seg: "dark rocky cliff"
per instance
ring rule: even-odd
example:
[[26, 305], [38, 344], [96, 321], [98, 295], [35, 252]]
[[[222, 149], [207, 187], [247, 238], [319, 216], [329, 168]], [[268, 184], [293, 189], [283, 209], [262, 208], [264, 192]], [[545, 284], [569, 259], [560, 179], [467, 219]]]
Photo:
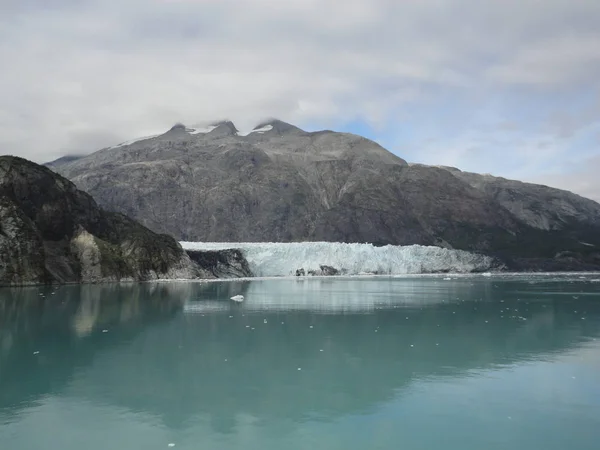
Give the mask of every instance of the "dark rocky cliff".
[[[17, 157], [0, 156], [0, 285], [135, 280], [146, 280], [160, 278], [189, 278], [206, 277], [211, 278], [216, 275], [190, 260], [176, 240], [169, 236], [155, 233], [120, 213], [107, 212], [99, 208], [90, 195], [76, 189], [74, 184], [47, 168]], [[222, 263], [221, 273], [227, 273], [227, 255]]]

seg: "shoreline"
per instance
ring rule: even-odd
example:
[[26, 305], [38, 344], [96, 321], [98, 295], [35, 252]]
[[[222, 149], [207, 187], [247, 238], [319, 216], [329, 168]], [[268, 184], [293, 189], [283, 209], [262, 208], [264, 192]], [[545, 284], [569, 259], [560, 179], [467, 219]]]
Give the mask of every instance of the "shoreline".
[[537, 277], [562, 276], [578, 276], [584, 278], [587, 276], [596, 276], [599, 278], [594, 278], [587, 281], [600, 282], [600, 271], [594, 272], [502, 272], [480, 273], [455, 273], [433, 274], [376, 274], [354, 275], [334, 275], [296, 276], [292, 275], [284, 276], [258, 277], [228, 278], [202, 279], [164, 279], [145, 281], [142, 283], [177, 283], [181, 282], [204, 283], [244, 281], [255, 281], [292, 280], [304, 281], [315, 279], [335, 279], [339, 280], [346, 279], [385, 279], [438, 278], [447, 281], [453, 281], [457, 279], [482, 278]]
[[532, 278], [555, 277], [578, 277], [583, 280], [600, 283], [600, 271], [592, 272], [496, 272], [474, 273], [435, 273], [413, 274], [371, 274], [349, 275], [330, 275], [296, 276], [292, 275], [282, 276], [223, 278], [197, 279], [158, 279], [137, 281], [133, 280], [126, 280], [118, 281], [110, 280], [98, 282], [73, 282], [49, 284], [37, 284], [33, 283], [9, 285], [0, 285], [0, 289], [23, 288], [59, 288], [65, 286], [118, 285], [147, 284], [155, 283], [159, 284], [176, 283], [203, 283], [263, 281], [290, 280], [304, 281], [316, 279], [320, 280], [333, 279], [337, 280], [368, 279], [397, 279], [428, 278], [439, 279], [443, 281], [453, 281], [461, 279], [484, 279], [519, 278], [528, 277]]

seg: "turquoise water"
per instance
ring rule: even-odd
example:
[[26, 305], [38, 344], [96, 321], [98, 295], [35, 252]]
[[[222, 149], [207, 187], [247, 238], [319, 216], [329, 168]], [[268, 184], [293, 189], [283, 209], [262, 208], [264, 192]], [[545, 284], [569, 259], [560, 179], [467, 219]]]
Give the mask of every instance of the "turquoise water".
[[[475, 277], [457, 278], [262, 280], [238, 282], [76, 286], [49, 288], [0, 289], [0, 449], [236, 449], [566, 449], [600, 449], [600, 281], [591, 276], [556, 277]], [[243, 293], [246, 302], [237, 305], [227, 298]]]

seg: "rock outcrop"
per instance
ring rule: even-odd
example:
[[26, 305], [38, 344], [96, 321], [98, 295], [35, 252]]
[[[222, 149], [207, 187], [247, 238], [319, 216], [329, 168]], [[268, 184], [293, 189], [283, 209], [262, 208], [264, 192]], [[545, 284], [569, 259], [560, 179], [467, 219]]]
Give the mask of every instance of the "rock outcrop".
[[[160, 278], [213, 278], [218, 275], [208, 264], [206, 268], [192, 261], [176, 240], [169, 236], [155, 233], [120, 213], [107, 212], [99, 208], [90, 195], [76, 189], [74, 184], [47, 168], [17, 157], [1, 156], [0, 161], [0, 285], [15, 285], [30, 284], [135, 280], [148, 280]], [[227, 254], [220, 261], [220, 272], [224, 274], [227, 264]]]
[[196, 263], [215, 278], [239, 278], [252, 277], [253, 275], [243, 254], [239, 249], [226, 249], [225, 250], [205, 251], [200, 251], [188, 250], [186, 251], [192, 261]]
[[571, 252], [570, 268], [600, 267], [600, 204], [565, 191], [462, 172], [457, 169], [410, 164], [374, 142], [356, 135], [329, 131], [307, 132], [279, 120], [262, 124], [252, 133], [240, 133], [230, 121], [201, 130], [177, 127], [160, 136], [102, 150], [82, 158], [53, 162], [51, 167], [70, 179], [96, 199], [102, 207], [129, 215], [154, 231], [169, 234], [182, 241], [232, 242], [279, 242], [322, 241], [404, 245], [419, 244], [479, 252], [499, 257], [515, 270], [524, 265], [555, 266], [564, 252]]

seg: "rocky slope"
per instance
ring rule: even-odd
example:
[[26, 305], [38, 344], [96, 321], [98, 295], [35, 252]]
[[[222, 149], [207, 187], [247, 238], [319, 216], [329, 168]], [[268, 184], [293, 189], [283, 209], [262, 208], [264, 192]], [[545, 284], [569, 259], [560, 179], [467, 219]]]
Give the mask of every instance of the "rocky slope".
[[0, 285], [133, 280], [145, 280], [159, 278], [182, 278], [213, 277], [212, 273], [192, 261], [173, 237], [155, 233], [121, 214], [103, 211], [89, 195], [76, 189], [75, 185], [47, 168], [17, 157], [0, 156]]
[[189, 129], [179, 124], [163, 135], [101, 150], [88, 156], [56, 161], [49, 166], [69, 178], [95, 198], [102, 207], [129, 215], [155, 231], [170, 234], [180, 240], [193, 241], [249, 242], [266, 241], [281, 242], [310, 241], [368, 242], [376, 244], [422, 244], [482, 252], [502, 257], [513, 269], [560, 270], [600, 268], [600, 205], [565, 191], [461, 172], [456, 169], [409, 164], [372, 141], [356, 135], [326, 131], [310, 133], [279, 121], [262, 124], [249, 134], [239, 133], [231, 122], [224, 122], [204, 130]]

